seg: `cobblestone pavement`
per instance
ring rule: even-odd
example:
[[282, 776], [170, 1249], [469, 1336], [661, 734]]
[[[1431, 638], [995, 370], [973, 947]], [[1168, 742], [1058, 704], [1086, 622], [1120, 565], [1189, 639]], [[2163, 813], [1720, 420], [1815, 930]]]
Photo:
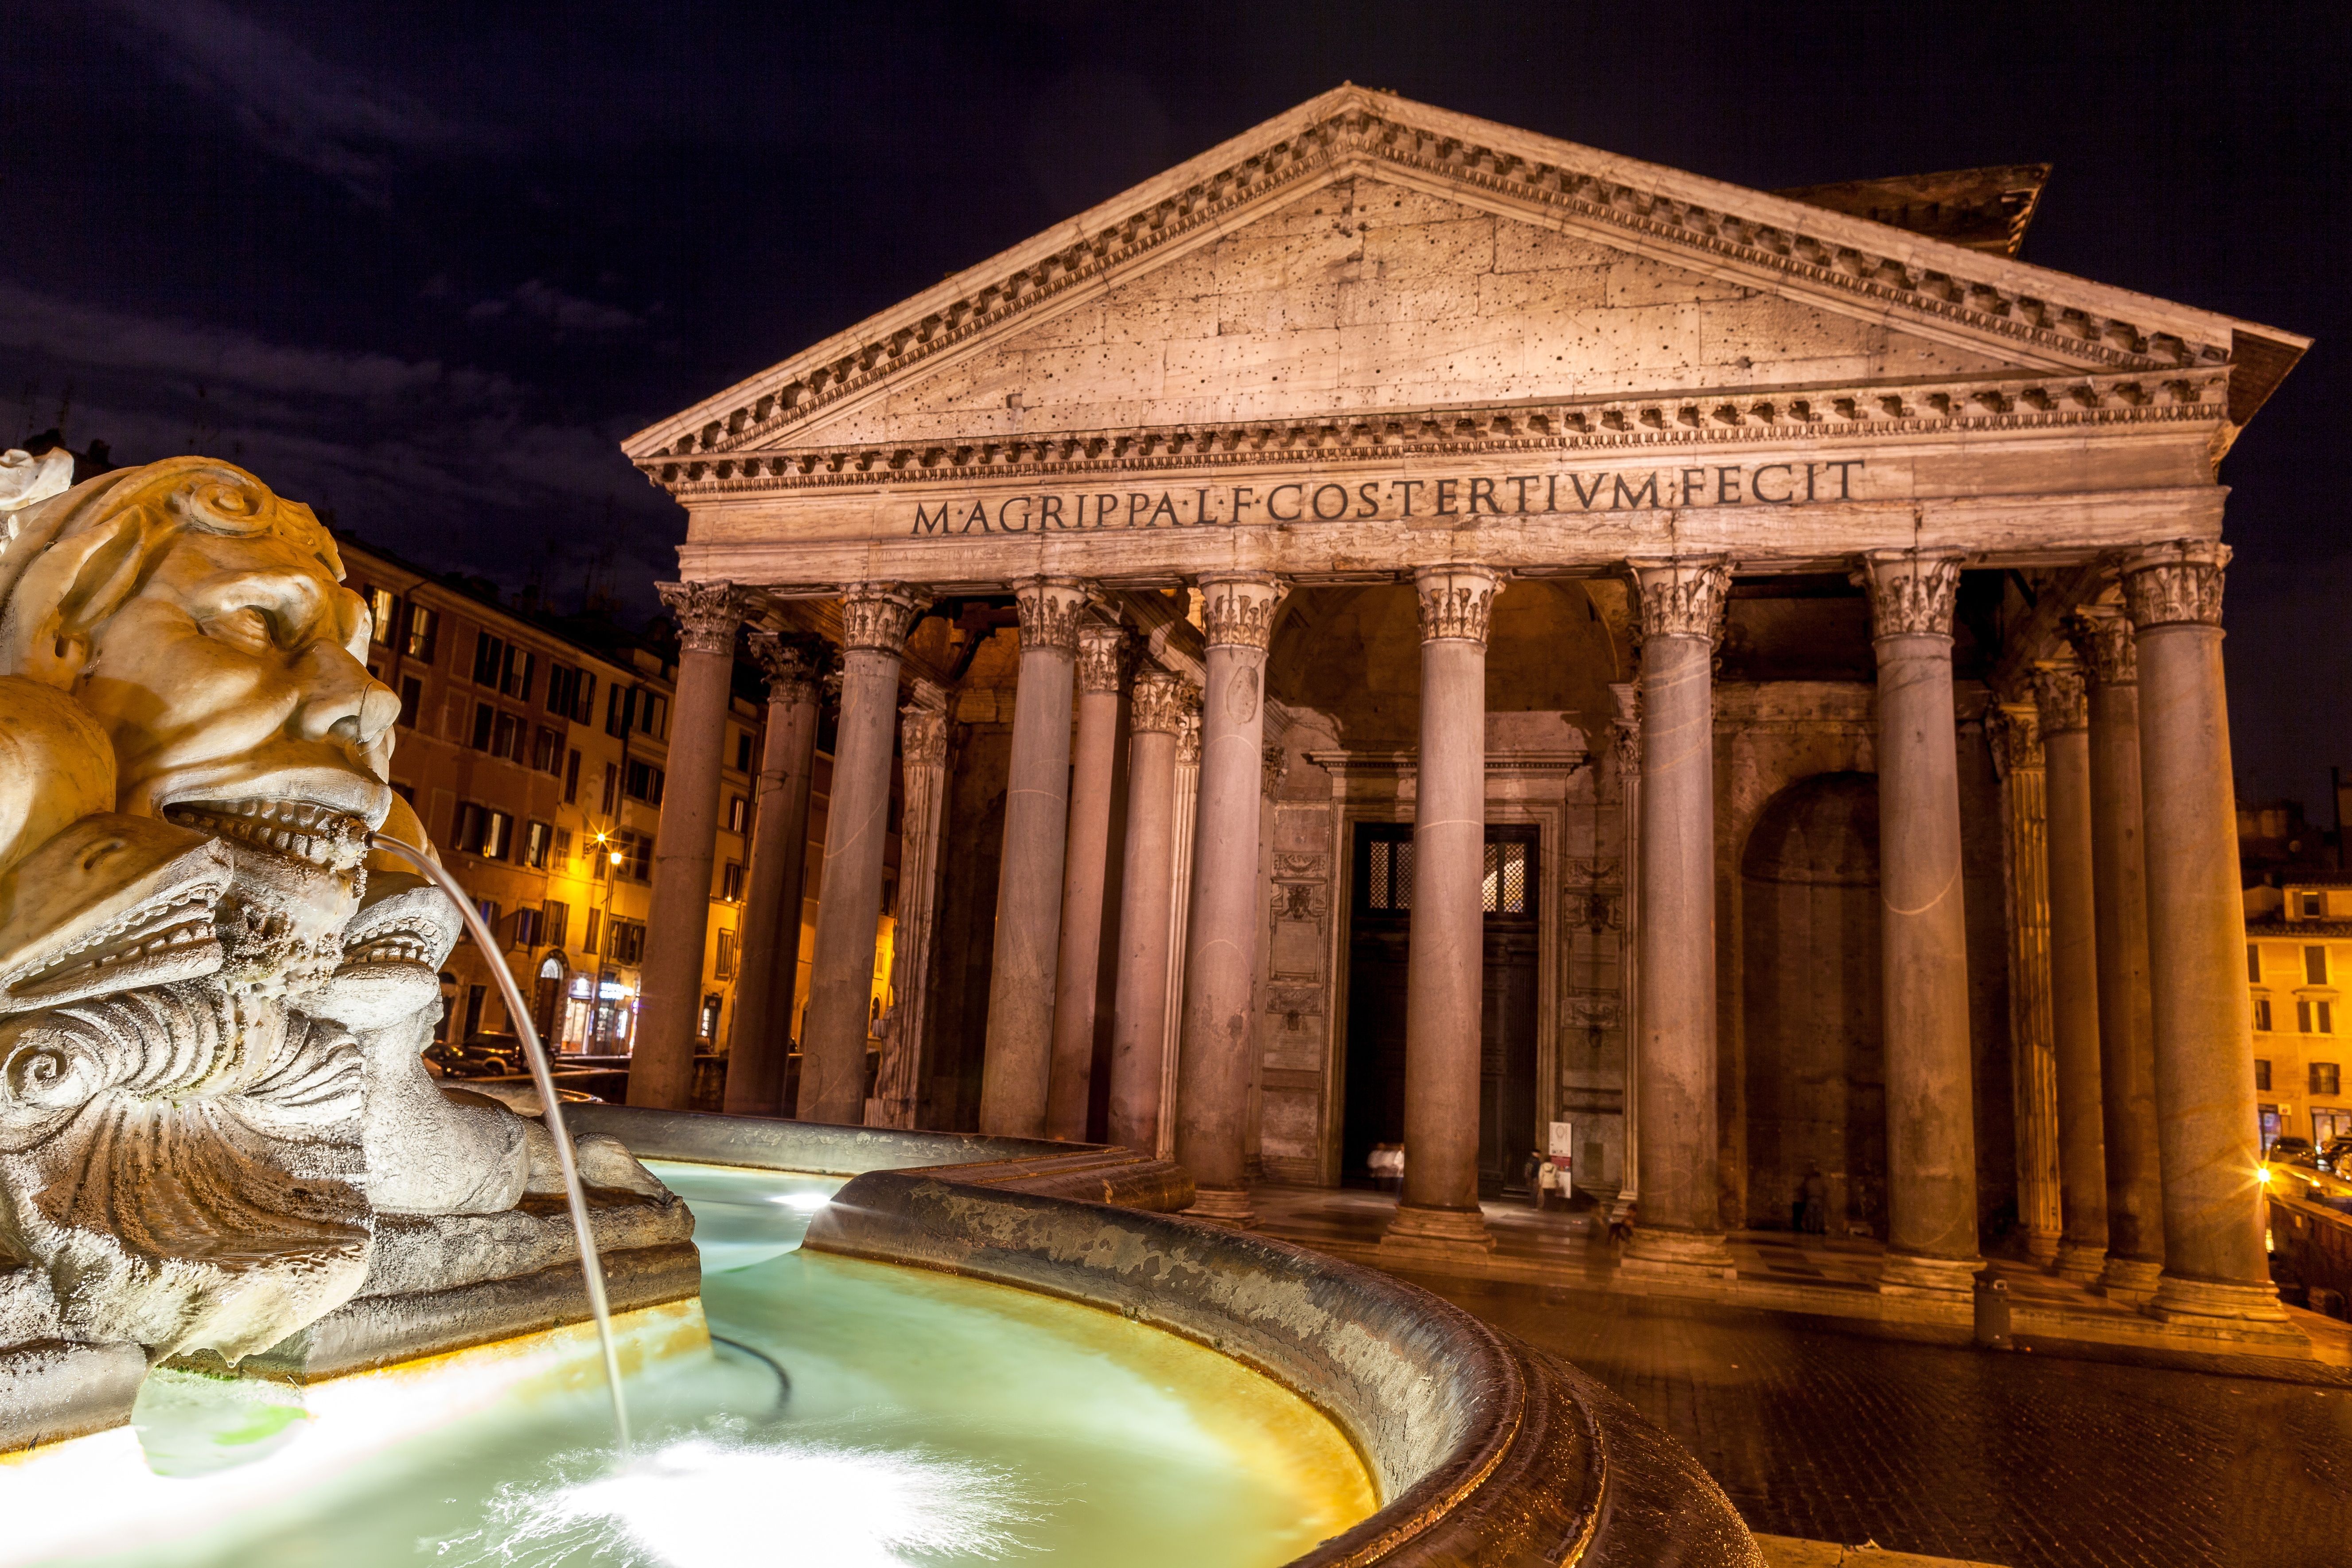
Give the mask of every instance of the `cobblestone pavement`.
[[2028, 1568], [2337, 1568], [2352, 1565], [2352, 1391], [2148, 1367], [1916, 1343], [1839, 1331], [1831, 1321], [1761, 1313], [1713, 1304], [1415, 1274], [1407, 1277], [1596, 1375], [1694, 1451], [1759, 1531]]

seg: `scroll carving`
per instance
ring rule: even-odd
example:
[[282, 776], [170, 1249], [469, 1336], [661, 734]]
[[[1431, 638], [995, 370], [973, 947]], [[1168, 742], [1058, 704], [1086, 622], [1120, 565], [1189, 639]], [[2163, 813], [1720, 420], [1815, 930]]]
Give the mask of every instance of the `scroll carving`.
[[2110, 688], [2137, 684], [2137, 656], [2131, 622], [2121, 609], [2107, 605], [2094, 605], [2081, 609], [2068, 621], [2067, 636], [2078, 658], [2098, 686]]
[[1201, 583], [1205, 645], [1266, 648], [1275, 615], [1288, 587], [1276, 578], [1261, 575], [1203, 578]]
[[1423, 641], [1453, 639], [1486, 642], [1491, 608], [1500, 580], [1500, 574], [1477, 565], [1448, 565], [1421, 569], [1414, 576], [1419, 601], [1421, 631]]
[[2045, 736], [2088, 729], [2088, 698], [2084, 672], [2078, 663], [2045, 664], [2035, 670], [2032, 679], [2042, 733]]
[[929, 602], [929, 595], [900, 583], [868, 583], [845, 588], [841, 603], [844, 648], [882, 652], [895, 656], [903, 652], [905, 641], [918, 616]]
[[1870, 552], [1864, 557], [1863, 576], [1871, 601], [1874, 632], [1875, 637], [1918, 636], [1951, 637], [1961, 557], [1958, 551], [1887, 550]]
[[1030, 579], [1014, 584], [1022, 648], [1025, 650], [1044, 647], [1075, 653], [1078, 647], [1080, 623], [1089, 598], [1084, 586], [1069, 579]]
[[682, 651], [732, 656], [737, 634], [751, 607], [750, 595], [726, 582], [657, 583], [656, 590], [665, 608], [680, 626]]
[[1137, 732], [1181, 734], [1198, 710], [1199, 692], [1192, 684], [1154, 666], [1139, 672], [1130, 693], [1130, 727]]
[[2181, 541], [2152, 548], [2126, 562], [2121, 571], [2126, 604], [2132, 626], [2138, 631], [2171, 625], [2221, 626], [2223, 578], [2231, 553], [2229, 547], [2214, 542]]
[[1722, 557], [1686, 557], [1672, 559], [1631, 559], [1628, 563], [1635, 580], [1637, 625], [1643, 637], [1720, 637], [1730, 582], [1729, 568]]

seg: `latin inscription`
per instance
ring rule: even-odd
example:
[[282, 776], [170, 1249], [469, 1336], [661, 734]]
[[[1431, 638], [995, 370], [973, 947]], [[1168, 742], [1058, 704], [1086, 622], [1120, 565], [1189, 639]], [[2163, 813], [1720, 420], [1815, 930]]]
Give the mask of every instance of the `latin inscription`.
[[1139, 489], [1064, 490], [915, 502], [910, 531], [917, 535], [1279, 524], [1620, 511], [1680, 508], [1798, 504], [1850, 500], [1866, 463], [1860, 458], [1744, 465], [1716, 465], [1615, 471], [1279, 483]]

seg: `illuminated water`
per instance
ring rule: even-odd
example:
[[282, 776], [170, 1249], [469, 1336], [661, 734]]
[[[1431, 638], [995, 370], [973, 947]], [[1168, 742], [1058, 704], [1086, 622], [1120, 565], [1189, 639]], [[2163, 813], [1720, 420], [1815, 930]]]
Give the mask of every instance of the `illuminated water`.
[[[308, 1412], [165, 1383], [151, 1384], [139, 1433], [106, 1433], [0, 1468], [0, 1518], [89, 1509], [150, 1537], [127, 1552], [48, 1533], [34, 1556], [0, 1531], [0, 1560], [253, 1567], [303, 1564], [808, 1564], [814, 1568], [1027, 1562], [1143, 1568], [1255, 1568], [1292, 1559], [1375, 1506], [1361, 1464], [1336, 1428], [1296, 1396], [1212, 1352], [1108, 1314], [994, 1286], [793, 1250], [835, 1180], [662, 1163], [654, 1168], [695, 1207], [713, 1353], [656, 1355], [628, 1381], [639, 1458], [615, 1473], [593, 1342], [572, 1342], [569, 1377], [522, 1379], [493, 1353], [443, 1359], [415, 1378], [348, 1379], [308, 1390]], [[476, 1389], [479, 1405], [388, 1447], [338, 1462], [338, 1446], [449, 1389]], [[634, 1314], [639, 1345], [692, 1342], [691, 1313]], [[263, 1498], [226, 1518], [205, 1518], [234, 1493]]]

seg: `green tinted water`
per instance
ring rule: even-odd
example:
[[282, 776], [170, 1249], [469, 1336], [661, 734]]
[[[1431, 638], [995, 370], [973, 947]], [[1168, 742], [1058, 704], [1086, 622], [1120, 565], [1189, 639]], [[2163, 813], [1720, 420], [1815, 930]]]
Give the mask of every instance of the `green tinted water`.
[[[712, 1352], [657, 1359], [628, 1381], [639, 1456], [616, 1472], [599, 1377], [506, 1396], [321, 1474], [331, 1429], [366, 1415], [270, 1411], [269, 1443], [251, 1443], [252, 1403], [206, 1408], [202, 1389], [164, 1384], [142, 1405], [145, 1464], [129, 1434], [102, 1434], [74, 1465], [0, 1464], [0, 1510], [95, 1507], [141, 1542], [123, 1550], [91, 1537], [21, 1556], [0, 1541], [0, 1559], [172, 1565], [614, 1563], [684, 1568], [768, 1563], [852, 1568], [1034, 1561], [1137, 1568], [1255, 1568], [1287, 1562], [1375, 1506], [1362, 1466], [1336, 1428], [1296, 1396], [1212, 1352], [1108, 1314], [983, 1283], [795, 1250], [836, 1180], [661, 1163], [654, 1168], [695, 1208]], [[238, 1442], [258, 1452], [249, 1464], [197, 1473]], [[211, 1518], [229, 1493], [257, 1498], [227, 1518]], [[312, 1406], [331, 1405], [331, 1384], [310, 1391]]]

